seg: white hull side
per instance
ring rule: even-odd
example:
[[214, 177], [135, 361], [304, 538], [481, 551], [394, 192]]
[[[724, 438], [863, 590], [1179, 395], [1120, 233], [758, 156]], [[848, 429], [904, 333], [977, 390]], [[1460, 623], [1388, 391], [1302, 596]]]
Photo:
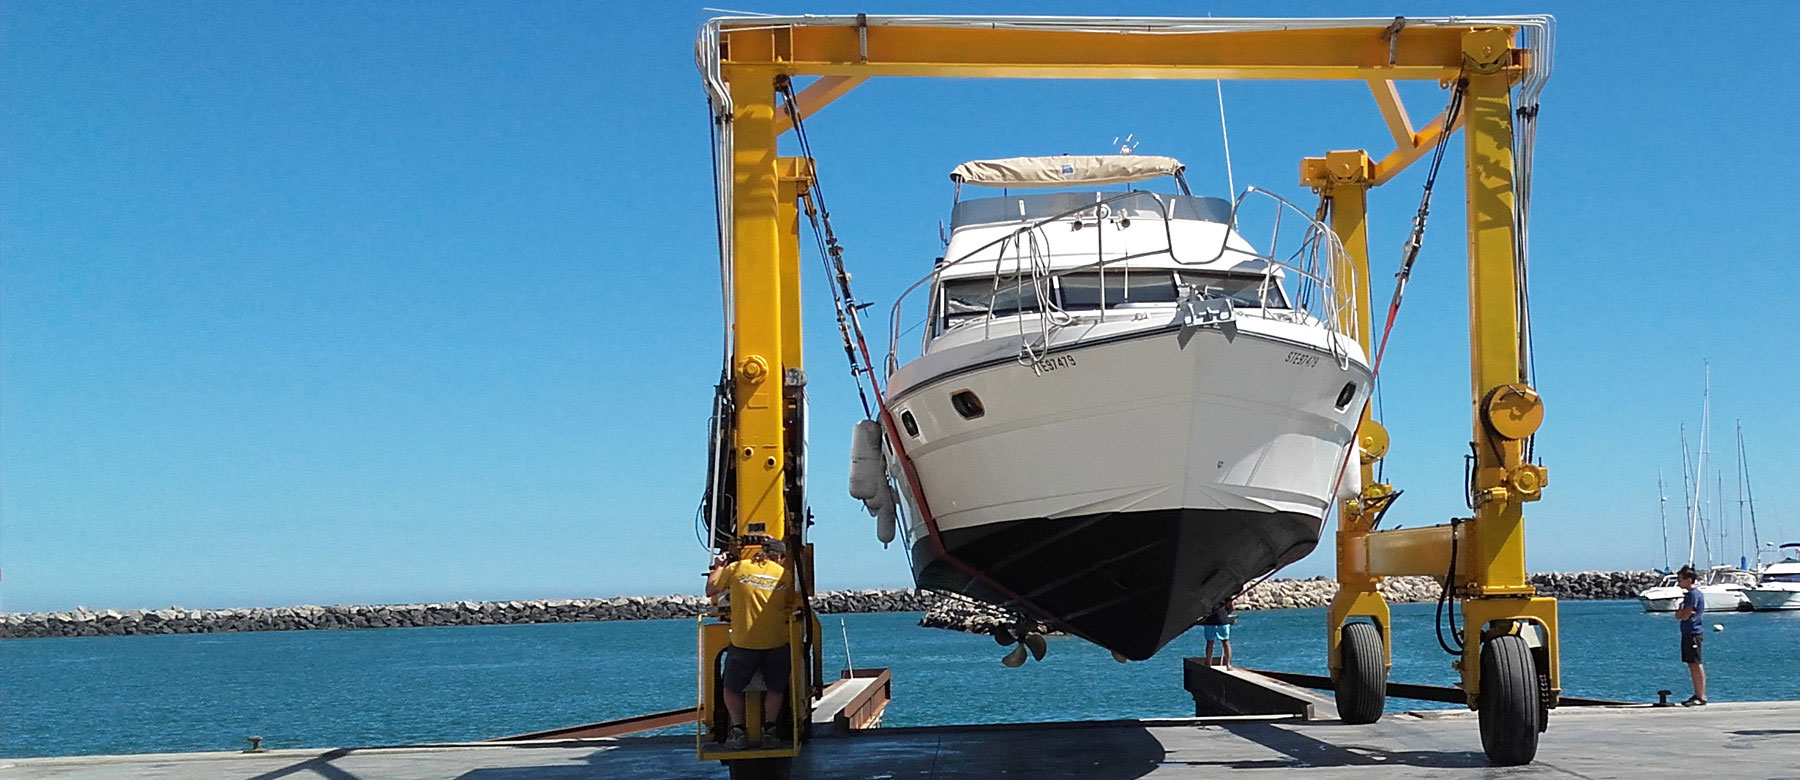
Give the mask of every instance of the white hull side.
[[1752, 610], [1761, 611], [1800, 610], [1800, 584], [1792, 583], [1783, 583], [1778, 585], [1765, 584], [1743, 592]]
[[1679, 587], [1665, 586], [1660, 586], [1648, 589], [1640, 593], [1638, 598], [1646, 612], [1674, 612], [1679, 608], [1684, 593]]
[[[919, 429], [917, 437], [898, 430], [941, 531], [1016, 520], [1166, 509], [1216, 509], [1298, 513], [1323, 518], [1371, 381], [1358, 352], [1347, 370], [1322, 348], [1253, 335], [1248, 322], [1229, 339], [1215, 327], [1188, 331], [1155, 328], [1107, 341], [1061, 347], [1034, 367], [1009, 358], [937, 379], [920, 378], [893, 397], [895, 417], [910, 411]], [[966, 420], [951, 406], [951, 394], [965, 390], [976, 393], [986, 412]], [[909, 542], [925, 534], [918, 506], [912, 506]], [[1352, 399], [1339, 410], [1335, 401], [1347, 382], [1356, 386]], [[994, 355], [993, 346], [970, 345]]]
[[1748, 608], [1744, 587], [1735, 585], [1728, 586], [1720, 585], [1702, 585], [1699, 589], [1705, 596], [1707, 610], [1716, 612], [1733, 611]]

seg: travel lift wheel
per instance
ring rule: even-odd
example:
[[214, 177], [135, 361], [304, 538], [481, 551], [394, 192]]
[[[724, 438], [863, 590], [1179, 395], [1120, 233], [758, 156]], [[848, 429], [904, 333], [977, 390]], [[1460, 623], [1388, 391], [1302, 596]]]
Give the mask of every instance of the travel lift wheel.
[[1500, 635], [1484, 641], [1481, 649], [1478, 717], [1483, 749], [1492, 764], [1499, 766], [1527, 765], [1535, 757], [1544, 716], [1538, 678], [1532, 653], [1524, 638], [1518, 635]]
[[1387, 667], [1379, 629], [1371, 623], [1356, 622], [1346, 624], [1341, 628], [1339, 650], [1341, 663], [1335, 686], [1336, 701], [1340, 720], [1348, 724], [1367, 724], [1376, 722], [1384, 712], [1387, 676]]

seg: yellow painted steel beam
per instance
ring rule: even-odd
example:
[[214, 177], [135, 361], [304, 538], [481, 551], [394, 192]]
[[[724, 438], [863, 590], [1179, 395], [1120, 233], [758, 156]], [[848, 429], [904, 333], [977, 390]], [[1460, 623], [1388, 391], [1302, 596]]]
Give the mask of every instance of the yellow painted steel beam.
[[1370, 79], [1367, 83], [1378, 107], [1395, 141], [1397, 149], [1411, 148], [1417, 145], [1415, 134], [1409, 117], [1398, 93], [1396, 81], [1382, 79]]
[[[818, 79], [795, 95], [796, 106], [803, 120], [810, 117], [823, 108], [867, 80], [865, 77], [837, 76], [826, 76]], [[794, 129], [792, 119], [785, 110], [779, 112], [776, 121], [776, 131], [778, 135]]]
[[783, 348], [789, 317], [799, 315], [786, 309], [790, 302], [783, 294], [783, 227], [776, 154], [774, 79], [738, 78], [729, 83], [734, 108], [733, 191], [730, 217], [734, 223], [733, 290], [733, 388], [737, 419], [733, 444], [737, 465], [737, 535], [762, 534], [785, 538], [786, 503], [783, 486], [785, 464], [783, 370], [788, 364]]
[[[1160, 32], [1140, 34], [1063, 30], [882, 25], [864, 27], [759, 25], [747, 19], [742, 27], [726, 25], [720, 33], [721, 61], [726, 73], [758, 69], [795, 75], [951, 77], [1161, 79], [1324, 79], [1443, 80], [1455, 77], [1463, 67], [1462, 35], [1473, 27], [1412, 27], [1393, 45], [1377, 31], [1362, 27], [1221, 32]], [[1514, 28], [1495, 28], [1510, 36]]]
[[[1485, 423], [1482, 407], [1491, 392], [1520, 381], [1518, 298], [1513, 207], [1512, 109], [1509, 85], [1503, 75], [1471, 75], [1464, 100], [1466, 179], [1470, 304], [1472, 423], [1476, 454], [1474, 473], [1476, 500], [1472, 548], [1475, 566], [1470, 570], [1475, 588], [1488, 595], [1530, 593], [1526, 580], [1522, 505], [1527, 498], [1509, 488], [1509, 475], [1522, 464], [1522, 441], [1501, 437]], [[1471, 35], [1470, 48], [1480, 51], [1495, 44], [1485, 36]]]
[[[1444, 118], [1441, 113], [1414, 135], [1414, 144], [1410, 146], [1401, 146], [1377, 162], [1374, 167], [1373, 182], [1376, 186], [1387, 183], [1412, 164], [1431, 153], [1444, 133]], [[1458, 115], [1448, 131], [1452, 133], [1463, 127], [1467, 114], [1466, 109]]]
[[[1423, 527], [1375, 531], [1364, 535], [1364, 547], [1361, 554], [1367, 562], [1368, 571], [1377, 576], [1431, 576], [1442, 580], [1448, 575], [1453, 526], [1444, 524]], [[1468, 551], [1459, 544], [1458, 556], [1461, 561], [1471, 561]], [[1466, 566], [1458, 565], [1459, 580], [1466, 576]], [[1468, 539], [1468, 532], [1465, 528], [1460, 530], [1463, 539]]]
[[[813, 160], [802, 157], [779, 157], [777, 161], [777, 219], [780, 237], [779, 269], [781, 293], [781, 308], [779, 312], [782, 332], [782, 377], [788, 376], [788, 371], [803, 372], [800, 265], [800, 215], [798, 206], [800, 195], [809, 189], [815, 177]], [[785, 116], [785, 112], [779, 112], [778, 121]]]

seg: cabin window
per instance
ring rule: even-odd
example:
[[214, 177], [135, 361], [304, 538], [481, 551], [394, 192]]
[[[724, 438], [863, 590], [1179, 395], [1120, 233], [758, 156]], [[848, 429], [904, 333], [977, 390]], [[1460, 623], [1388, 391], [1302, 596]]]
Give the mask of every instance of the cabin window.
[[1038, 310], [1040, 306], [1037, 288], [1029, 278], [1017, 276], [985, 276], [971, 279], [948, 280], [943, 283], [943, 319], [945, 327], [970, 319], [986, 316], [991, 310], [994, 317]]
[[1762, 577], [1762, 583], [1800, 583], [1800, 574], [1764, 574]]
[[985, 409], [978, 397], [970, 390], [961, 390], [951, 395], [950, 399], [953, 407], [957, 413], [965, 419], [974, 419], [985, 415]]
[[1289, 307], [1282, 289], [1274, 278], [1260, 275], [1236, 275], [1204, 274], [1184, 271], [1180, 275], [1184, 285], [1195, 288], [1205, 297], [1210, 299], [1223, 298], [1229, 299], [1235, 307], [1246, 308], [1285, 309]]
[[914, 415], [908, 410], [902, 412], [901, 417], [901, 422], [903, 427], [909, 435], [915, 438], [919, 436], [919, 429]]
[[1356, 384], [1354, 382], [1345, 384], [1337, 396], [1335, 404], [1335, 408], [1339, 410], [1343, 410], [1348, 406], [1355, 395], [1356, 391]]
[[1103, 300], [1106, 308], [1144, 304], [1172, 304], [1179, 298], [1174, 275], [1168, 270], [1141, 269], [1131, 271], [1121, 268], [1102, 273], [1078, 273], [1061, 275], [1058, 279], [1062, 309], [1072, 311], [1101, 309]]

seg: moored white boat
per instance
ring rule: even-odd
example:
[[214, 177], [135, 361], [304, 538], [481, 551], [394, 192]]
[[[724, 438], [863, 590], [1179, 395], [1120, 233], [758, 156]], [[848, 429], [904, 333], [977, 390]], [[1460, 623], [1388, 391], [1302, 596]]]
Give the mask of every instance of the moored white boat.
[[1764, 566], [1759, 572], [1760, 580], [1757, 585], [1744, 591], [1744, 596], [1752, 610], [1763, 611], [1800, 610], [1800, 543], [1791, 543], [1780, 546], [1791, 551], [1787, 559]]
[[1665, 575], [1657, 585], [1640, 592], [1637, 598], [1647, 612], [1673, 612], [1679, 608], [1684, 592], [1676, 583], [1675, 575]]
[[[1703, 593], [1706, 610], [1717, 612], [1746, 610], [1752, 608], [1747, 596], [1750, 589], [1756, 585], [1756, 574], [1735, 567], [1719, 566], [1699, 573], [1704, 581], [1698, 589]], [[1685, 592], [1677, 585], [1675, 575], [1666, 575], [1657, 585], [1640, 592], [1638, 599], [1647, 612], [1673, 612], [1680, 608]]]
[[[956, 205], [944, 261], [916, 287], [930, 292], [922, 354], [902, 365], [890, 349], [888, 388], [889, 465], [909, 509], [903, 528], [917, 582], [1015, 608], [1133, 659], [1147, 658], [1251, 580], [1312, 551], [1334, 494], [1358, 489], [1339, 480], [1372, 379], [1368, 363], [1354, 339], [1337, 332], [1328, 252], [1341, 249], [1327, 228], [1301, 214], [1315, 251], [1302, 262], [1285, 264], [1251, 246], [1234, 228], [1235, 204], [1186, 194], [1179, 163], [1167, 157], [1018, 158], [967, 164], [952, 175], [959, 183], [1002, 187], [1057, 186], [1070, 191], [964, 200]], [[1102, 186], [1160, 177], [1174, 177], [1183, 194], [1102, 190]]]

